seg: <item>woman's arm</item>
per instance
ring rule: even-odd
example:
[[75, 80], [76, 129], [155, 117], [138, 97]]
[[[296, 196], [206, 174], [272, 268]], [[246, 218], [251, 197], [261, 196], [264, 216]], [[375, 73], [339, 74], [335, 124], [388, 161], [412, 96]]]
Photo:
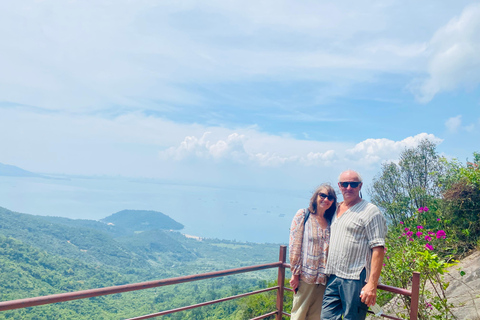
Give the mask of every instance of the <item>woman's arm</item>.
[[300, 275], [301, 271], [302, 263], [301, 255], [304, 226], [303, 222], [304, 220], [304, 210], [300, 209], [296, 214], [293, 219], [292, 224], [290, 230], [289, 255], [290, 265], [292, 275]]

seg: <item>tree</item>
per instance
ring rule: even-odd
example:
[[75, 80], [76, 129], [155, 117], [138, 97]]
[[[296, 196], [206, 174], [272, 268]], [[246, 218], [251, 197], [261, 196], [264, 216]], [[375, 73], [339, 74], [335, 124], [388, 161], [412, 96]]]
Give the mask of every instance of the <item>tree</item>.
[[[242, 319], [250, 319], [276, 310], [276, 298], [277, 290], [266, 292], [249, 296], [240, 300], [239, 305], [239, 311]], [[292, 293], [288, 291], [284, 291], [284, 310], [289, 311], [291, 310], [293, 299]], [[277, 280], [263, 284], [265, 288], [266, 287], [273, 287], [278, 285]], [[285, 279], [284, 285], [288, 286], [289, 279]], [[282, 319], [289, 319], [284, 316], [282, 316]]]
[[458, 241], [457, 248], [461, 248], [463, 252], [467, 252], [476, 246], [480, 246], [480, 153], [474, 152], [474, 158], [473, 162], [467, 162], [465, 166], [457, 165], [451, 167], [446, 182], [447, 188], [443, 194], [442, 213], [445, 219], [453, 230]]
[[372, 187], [368, 190], [371, 197], [371, 201], [383, 210], [390, 223], [396, 225], [401, 221], [408, 219], [416, 214], [417, 209], [428, 205], [440, 197], [442, 193], [442, 188], [441, 177], [446, 172], [445, 160], [436, 153], [436, 144], [424, 138], [416, 148], [405, 149], [401, 154], [398, 164], [393, 162], [382, 164], [382, 170], [379, 176], [375, 177], [373, 181]]

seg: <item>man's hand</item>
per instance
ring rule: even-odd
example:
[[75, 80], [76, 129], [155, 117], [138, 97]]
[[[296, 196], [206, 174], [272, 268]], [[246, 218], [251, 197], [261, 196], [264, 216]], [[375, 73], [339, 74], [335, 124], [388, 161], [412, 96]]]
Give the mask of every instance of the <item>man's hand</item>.
[[299, 277], [300, 279], [299, 275], [292, 275], [292, 276], [289, 282], [291, 287], [294, 290], [295, 294], [297, 290], [299, 285]]
[[360, 294], [361, 300], [364, 303], [369, 307], [374, 305], [376, 302], [377, 292], [377, 288], [376, 286], [369, 283], [367, 283], [362, 289]]
[[372, 306], [376, 303], [377, 291], [377, 286], [381, 271], [384, 257], [385, 253], [383, 246], [380, 246], [372, 248], [372, 252], [371, 269], [370, 276], [366, 285], [362, 289], [360, 296], [362, 302], [368, 306]]

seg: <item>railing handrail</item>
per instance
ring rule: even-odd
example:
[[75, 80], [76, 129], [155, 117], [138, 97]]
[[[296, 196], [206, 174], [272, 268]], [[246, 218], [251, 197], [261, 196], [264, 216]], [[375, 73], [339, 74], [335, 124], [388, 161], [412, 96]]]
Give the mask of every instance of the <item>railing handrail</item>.
[[126, 320], [142, 320], [174, 313], [187, 310], [196, 308], [208, 305], [226, 301], [235, 299], [248, 296], [250, 295], [257, 294], [274, 290], [278, 290], [278, 286], [267, 288], [264, 289], [250, 292], [224, 298], [213, 300], [197, 304], [178, 308], [174, 309], [167, 310], [160, 312], [142, 316], [131, 318]]
[[279, 262], [263, 264], [262, 265], [250, 266], [206, 273], [166, 279], [150, 281], [138, 283], [115, 286], [93, 289], [36, 297], [0, 302], [0, 311], [10, 310], [48, 304], [108, 295], [113, 294], [152, 288], [195, 281], [212, 278], [248, 272], [263, 270], [272, 268], [281, 267], [283, 263], [280, 260]]
[[[101, 288], [49, 295], [45, 296], [7, 301], [0, 302], [0, 311], [4, 311], [55, 303], [88, 298], [152, 288], [195, 281], [242, 273], [262, 270], [274, 268], [278, 268], [277, 286], [272, 287], [228, 297], [179, 308], [173, 309], [129, 319], [134, 320], [146, 319], [199, 307], [247, 296], [273, 290], [277, 290], [277, 299], [276, 306], [277, 310], [251, 319], [254, 320], [264, 319], [275, 314], [277, 320], [282, 319], [282, 315], [290, 316], [290, 314], [283, 311], [283, 303], [284, 291], [294, 291], [290, 288], [284, 287], [285, 269], [291, 267], [286, 262], [286, 246], [280, 246], [279, 261], [277, 262], [231, 269], [159, 280]], [[418, 314], [419, 293], [420, 273], [414, 272], [412, 278], [412, 290], [405, 289], [379, 284], [378, 289], [411, 297], [410, 316], [410, 320], [417, 320]], [[402, 319], [386, 315], [381, 316], [391, 319], [402, 320]]]

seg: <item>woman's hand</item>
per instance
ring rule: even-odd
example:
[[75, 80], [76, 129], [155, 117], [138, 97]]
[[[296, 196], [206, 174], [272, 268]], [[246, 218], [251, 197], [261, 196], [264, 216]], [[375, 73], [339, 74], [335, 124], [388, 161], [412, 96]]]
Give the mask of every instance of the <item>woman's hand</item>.
[[294, 290], [295, 294], [297, 290], [299, 285], [299, 277], [300, 279], [299, 275], [292, 275], [292, 276], [289, 282], [291, 287]]

